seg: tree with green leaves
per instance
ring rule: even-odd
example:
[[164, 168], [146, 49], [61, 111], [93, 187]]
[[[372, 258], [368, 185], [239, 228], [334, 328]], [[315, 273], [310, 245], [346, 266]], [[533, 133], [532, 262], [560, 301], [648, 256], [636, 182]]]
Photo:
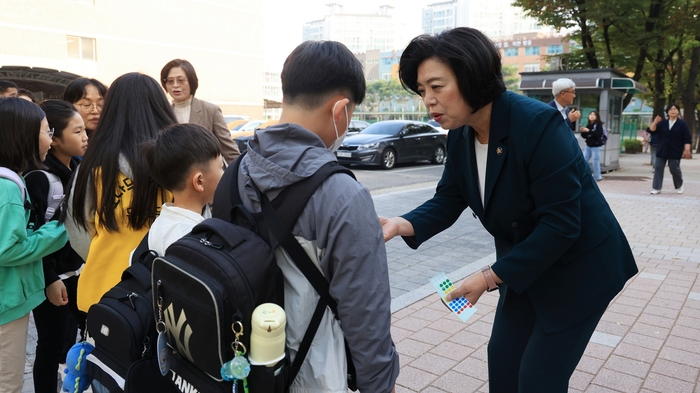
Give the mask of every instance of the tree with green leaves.
[[[685, 118], [697, 141], [697, 127], [694, 116], [700, 101], [698, 79], [700, 64], [700, 0], [565, 0], [561, 1], [543, 0], [515, 0], [513, 5], [521, 7], [530, 15], [538, 19], [544, 24], [571, 30], [571, 38], [582, 44], [580, 50], [573, 50], [568, 59], [568, 66], [573, 69], [606, 67], [618, 69], [630, 75], [632, 79], [646, 84], [649, 88], [654, 107], [654, 114], [662, 114], [666, 104], [680, 97], [685, 111]], [[632, 98], [628, 93], [622, 105], [627, 105]]]

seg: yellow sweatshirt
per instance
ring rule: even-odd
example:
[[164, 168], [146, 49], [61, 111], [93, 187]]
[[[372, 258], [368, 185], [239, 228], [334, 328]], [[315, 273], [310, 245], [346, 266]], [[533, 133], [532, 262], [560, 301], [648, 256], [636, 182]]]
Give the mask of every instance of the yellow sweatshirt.
[[[77, 306], [82, 311], [87, 312], [90, 306], [98, 302], [103, 295], [120, 281], [122, 273], [130, 265], [129, 254], [137, 246], [148, 231], [150, 227], [145, 227], [139, 230], [134, 230], [128, 226], [128, 208], [131, 204], [133, 196], [133, 184], [131, 179], [120, 173], [115, 194], [115, 217], [119, 226], [119, 232], [109, 232], [101, 224], [98, 212], [93, 210], [88, 220], [94, 217], [94, 234], [90, 243], [88, 255], [78, 281], [77, 298]], [[102, 190], [99, 169], [94, 172], [97, 201], [101, 200]], [[157, 202], [158, 213], [163, 202], [172, 201], [172, 195], [168, 192], [165, 196], [169, 199], [164, 201], [159, 197]]]

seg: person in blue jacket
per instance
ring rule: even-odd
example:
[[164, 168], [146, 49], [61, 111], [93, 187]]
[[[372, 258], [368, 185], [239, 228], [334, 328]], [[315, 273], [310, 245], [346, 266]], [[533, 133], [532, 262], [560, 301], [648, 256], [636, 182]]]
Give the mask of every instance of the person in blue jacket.
[[647, 130], [653, 137], [658, 135], [656, 153], [656, 158], [653, 162], [654, 166], [653, 188], [650, 193], [654, 195], [660, 193], [662, 188], [665, 167], [667, 162], [670, 172], [672, 176], [675, 189], [678, 194], [683, 194], [683, 183], [682, 172], [680, 168], [680, 162], [681, 158], [692, 159], [691, 148], [691, 137], [688, 125], [685, 121], [679, 118], [680, 112], [680, 108], [674, 102], [665, 107], [668, 118], [662, 120], [660, 116], [656, 116], [651, 125]]
[[42, 110], [35, 104], [20, 98], [0, 98], [0, 152], [0, 167], [11, 173], [0, 176], [0, 221], [2, 228], [0, 239], [0, 393], [18, 393], [22, 391], [29, 316], [29, 312], [44, 301], [44, 278], [41, 258], [62, 248], [68, 240], [64, 227], [55, 222], [50, 222], [35, 231], [30, 221], [31, 203], [21, 176], [30, 165], [40, 167], [48, 152], [53, 134]]
[[569, 380], [608, 304], [638, 270], [627, 239], [593, 178], [576, 139], [572, 137], [559, 112], [545, 103], [507, 91], [502, 76], [500, 55], [494, 44], [479, 30], [461, 27], [432, 36], [424, 34], [413, 39], [401, 56], [399, 75], [404, 86], [420, 95], [433, 118], [444, 128], [449, 129], [445, 167], [433, 198], [401, 217], [380, 218], [386, 241], [400, 234], [410, 248], [416, 248], [453, 224], [468, 206], [495, 239], [496, 263], [466, 278], [450, 295], [450, 299], [464, 295], [474, 305], [485, 291], [498, 290], [500, 294], [488, 349], [490, 393], [535, 392], [567, 392]]

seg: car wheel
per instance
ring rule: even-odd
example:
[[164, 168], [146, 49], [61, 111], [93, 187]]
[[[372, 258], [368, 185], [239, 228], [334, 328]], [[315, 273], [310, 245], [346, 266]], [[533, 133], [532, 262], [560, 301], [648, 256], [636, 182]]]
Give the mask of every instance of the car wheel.
[[386, 149], [385, 149], [381, 156], [381, 168], [384, 169], [391, 169], [395, 166], [396, 160], [396, 154], [394, 150], [389, 148], [388, 148]]
[[445, 158], [445, 151], [443, 146], [442, 145], [438, 145], [435, 149], [432, 160], [433, 165], [434, 164], [444, 164]]

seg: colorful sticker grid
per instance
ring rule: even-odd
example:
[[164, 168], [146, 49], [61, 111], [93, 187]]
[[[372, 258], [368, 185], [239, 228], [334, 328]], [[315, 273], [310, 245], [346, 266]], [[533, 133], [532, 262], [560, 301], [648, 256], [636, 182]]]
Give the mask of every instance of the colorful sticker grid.
[[452, 300], [448, 303], [445, 299], [445, 296], [456, 288], [444, 272], [441, 272], [430, 279], [430, 281], [437, 293], [443, 301], [464, 323], [478, 310], [465, 298], [463, 296]]

